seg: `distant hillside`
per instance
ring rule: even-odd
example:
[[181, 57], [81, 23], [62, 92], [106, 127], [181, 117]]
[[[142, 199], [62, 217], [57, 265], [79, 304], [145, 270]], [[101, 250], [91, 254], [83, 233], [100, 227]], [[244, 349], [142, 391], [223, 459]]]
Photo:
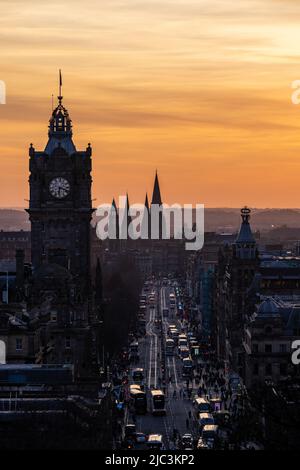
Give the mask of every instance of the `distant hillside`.
[[[300, 228], [300, 210], [296, 209], [252, 209], [251, 224], [254, 230], [267, 231], [280, 227], [285, 226], [293, 228]], [[227, 230], [228, 232], [237, 230], [241, 222], [240, 209], [229, 209], [218, 208], [214, 209], [205, 209], [205, 231]]]
[[[300, 228], [300, 209], [253, 209], [252, 214], [251, 222], [253, 229], [263, 231], [269, 231], [283, 226], [293, 228]], [[210, 208], [205, 210], [205, 231], [226, 231], [231, 232], [237, 230], [240, 224], [240, 209], [232, 208]], [[27, 213], [23, 210], [19, 209], [0, 209], [0, 230], [29, 230], [30, 226]]]
[[30, 226], [28, 214], [24, 210], [20, 209], [0, 209], [0, 230], [8, 231], [21, 230], [30, 230]]

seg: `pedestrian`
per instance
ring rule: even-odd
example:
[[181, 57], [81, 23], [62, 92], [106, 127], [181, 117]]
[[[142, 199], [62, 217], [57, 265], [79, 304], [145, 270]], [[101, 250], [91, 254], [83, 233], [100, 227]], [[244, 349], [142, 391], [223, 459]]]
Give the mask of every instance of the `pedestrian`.
[[186, 418], [186, 428], [189, 429], [189, 420], [190, 419]]
[[192, 416], [190, 415], [192, 415], [191, 410], [189, 410], [188, 415], [189, 415], [189, 419], [191, 419]]

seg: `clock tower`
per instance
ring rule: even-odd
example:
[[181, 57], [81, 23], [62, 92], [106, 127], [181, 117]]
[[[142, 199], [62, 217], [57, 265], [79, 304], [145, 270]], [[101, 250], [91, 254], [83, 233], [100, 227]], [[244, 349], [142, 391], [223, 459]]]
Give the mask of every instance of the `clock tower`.
[[83, 151], [78, 151], [73, 143], [72, 134], [72, 122], [67, 110], [64, 106], [60, 88], [57, 107], [53, 111], [49, 123], [48, 141], [44, 151], [36, 151], [31, 143], [29, 153], [30, 160], [29, 165], [30, 200], [28, 209], [31, 225], [31, 252], [33, 272], [37, 271], [42, 265], [58, 265], [68, 270], [74, 281], [78, 294], [84, 295], [90, 287], [90, 223], [93, 211], [91, 200], [91, 158], [92, 150], [90, 145]]

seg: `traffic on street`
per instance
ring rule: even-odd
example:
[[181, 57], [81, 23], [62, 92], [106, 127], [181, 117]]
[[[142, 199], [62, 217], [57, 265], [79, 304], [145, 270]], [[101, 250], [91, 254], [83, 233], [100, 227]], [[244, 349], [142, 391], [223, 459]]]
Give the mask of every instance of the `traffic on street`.
[[122, 405], [122, 419], [120, 423], [120, 448], [134, 450], [179, 450], [190, 451], [195, 450], [228, 449], [231, 445], [230, 438], [238, 424], [238, 420], [242, 413], [240, 388], [236, 381], [232, 381], [224, 364], [219, 364], [214, 361], [210, 349], [209, 341], [201, 336], [191, 321], [186, 318], [184, 306], [183, 292], [179, 282], [175, 279], [162, 278], [158, 280], [152, 279], [145, 282], [140, 297], [138, 324], [135, 332], [130, 335], [128, 348], [123, 353], [123, 367], [118, 370], [122, 385], [118, 398]]

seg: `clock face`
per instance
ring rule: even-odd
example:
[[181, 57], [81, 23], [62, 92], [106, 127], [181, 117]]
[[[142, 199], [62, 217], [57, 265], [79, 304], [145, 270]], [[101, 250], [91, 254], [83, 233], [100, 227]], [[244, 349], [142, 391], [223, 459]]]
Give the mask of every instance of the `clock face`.
[[69, 194], [70, 190], [70, 185], [68, 181], [65, 178], [61, 177], [57, 177], [52, 180], [51, 181], [49, 185], [49, 190], [51, 195], [56, 198], [61, 199], [65, 197]]

